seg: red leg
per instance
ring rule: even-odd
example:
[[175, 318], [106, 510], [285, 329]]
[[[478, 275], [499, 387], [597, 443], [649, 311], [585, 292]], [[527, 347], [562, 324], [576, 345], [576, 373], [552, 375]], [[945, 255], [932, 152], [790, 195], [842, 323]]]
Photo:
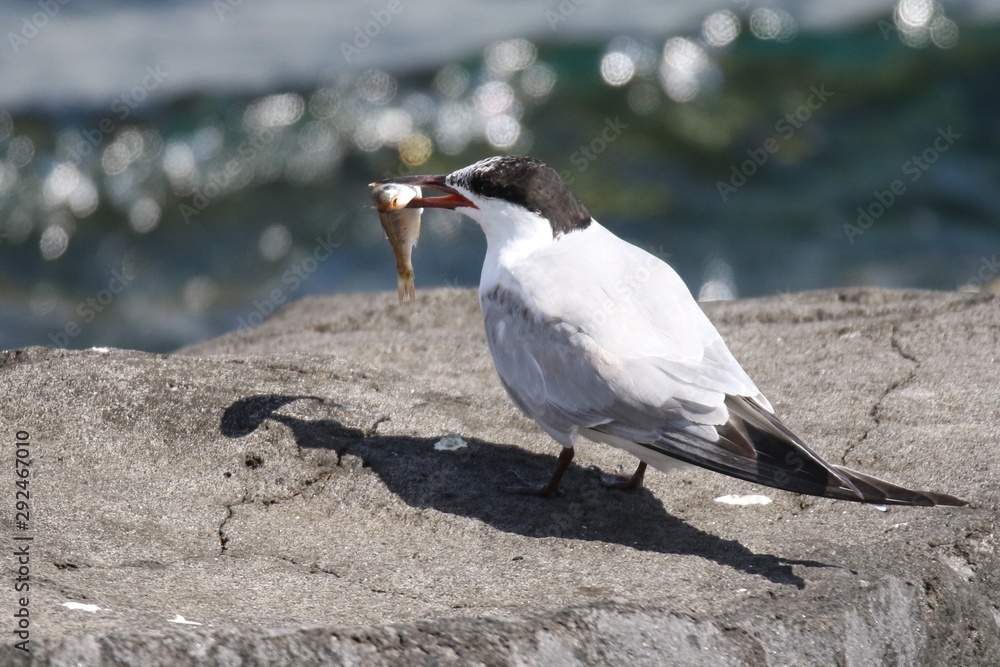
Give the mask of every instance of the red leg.
[[600, 481], [603, 486], [610, 488], [625, 490], [633, 490], [642, 487], [644, 475], [647, 465], [645, 462], [640, 462], [634, 474], [630, 476], [620, 475], [602, 475]]
[[511, 493], [549, 497], [556, 497], [561, 479], [574, 457], [575, 451], [572, 447], [564, 448], [558, 458], [559, 463], [550, 480], [544, 484], [530, 484], [515, 473], [520, 483], [504, 487], [505, 491]]

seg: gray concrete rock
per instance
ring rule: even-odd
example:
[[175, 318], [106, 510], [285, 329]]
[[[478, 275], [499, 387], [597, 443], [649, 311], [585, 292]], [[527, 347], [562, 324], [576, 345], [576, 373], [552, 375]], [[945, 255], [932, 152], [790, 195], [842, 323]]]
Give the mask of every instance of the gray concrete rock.
[[[3, 664], [84, 665], [524, 664], [741, 665], [994, 665], [1000, 652], [1000, 571], [997, 557], [1000, 312], [994, 299], [954, 294], [867, 290], [827, 291], [706, 306], [735, 353], [789, 425], [826, 457], [905, 485], [953, 493], [973, 502], [969, 508], [875, 508], [778, 492], [699, 470], [648, 476], [646, 487], [630, 494], [599, 486], [598, 472], [630, 471], [635, 460], [603, 445], [581, 446], [557, 499], [510, 496], [499, 490], [518, 471], [528, 478], [546, 479], [559, 448], [511, 406], [493, 372], [473, 291], [439, 290], [419, 293], [416, 305], [398, 306], [394, 294], [310, 298], [294, 303], [260, 327], [163, 356], [123, 350], [65, 351], [33, 348], [0, 353], [0, 390], [3, 396], [4, 552], [14, 550], [14, 534], [30, 535], [30, 657], [14, 647], [17, 563], [8, 556], [0, 605]], [[18, 430], [31, 434], [30, 530], [14, 527], [14, 439]], [[726, 493], [773, 497], [769, 506], [731, 506], [713, 500]], [[460, 434], [469, 446], [451, 451], [434, 447], [447, 434]], [[64, 606], [68, 602], [96, 605], [94, 611]]]

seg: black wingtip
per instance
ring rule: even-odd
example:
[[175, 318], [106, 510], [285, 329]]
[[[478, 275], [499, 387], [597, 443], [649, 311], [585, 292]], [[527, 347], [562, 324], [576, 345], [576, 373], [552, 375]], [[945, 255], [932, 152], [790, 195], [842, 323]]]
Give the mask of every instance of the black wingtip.
[[773, 414], [754, 401], [741, 397], [729, 396], [726, 401], [731, 413], [730, 422], [719, 429], [720, 443], [731, 457], [744, 458], [750, 448], [755, 466], [750, 475], [737, 475], [749, 480], [786, 490], [805, 494], [863, 503], [883, 505], [940, 506], [966, 506], [969, 502], [949, 494], [909, 489], [852, 469], [829, 463], [808, 447]]
[[942, 493], [909, 489], [842, 466], [833, 466], [841, 473], [851, 481], [864, 496], [857, 501], [867, 503], [901, 505], [924, 506], [967, 506], [969, 502], [951, 495]]

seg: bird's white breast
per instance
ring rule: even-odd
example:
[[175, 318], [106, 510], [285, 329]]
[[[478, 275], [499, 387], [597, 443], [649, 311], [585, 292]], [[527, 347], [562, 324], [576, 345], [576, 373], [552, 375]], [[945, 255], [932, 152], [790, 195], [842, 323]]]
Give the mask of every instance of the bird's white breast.
[[481, 275], [480, 294], [485, 294], [498, 285], [508, 287], [510, 276], [539, 252], [551, 246], [556, 242], [549, 222], [537, 214], [499, 200], [487, 200], [479, 204], [479, 209], [467, 213], [480, 224], [487, 239], [487, 251]]

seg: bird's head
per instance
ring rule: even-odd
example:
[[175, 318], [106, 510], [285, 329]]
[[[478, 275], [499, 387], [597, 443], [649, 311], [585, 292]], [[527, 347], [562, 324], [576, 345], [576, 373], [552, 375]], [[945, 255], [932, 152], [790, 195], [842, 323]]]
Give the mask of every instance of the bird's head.
[[567, 186], [556, 170], [534, 158], [522, 156], [499, 156], [485, 159], [446, 175], [426, 175], [391, 178], [374, 184], [399, 183], [444, 192], [442, 196], [413, 198], [407, 208], [439, 208], [456, 210], [472, 218], [481, 225], [490, 241], [548, 232], [551, 239], [589, 226], [592, 217], [586, 208]]

